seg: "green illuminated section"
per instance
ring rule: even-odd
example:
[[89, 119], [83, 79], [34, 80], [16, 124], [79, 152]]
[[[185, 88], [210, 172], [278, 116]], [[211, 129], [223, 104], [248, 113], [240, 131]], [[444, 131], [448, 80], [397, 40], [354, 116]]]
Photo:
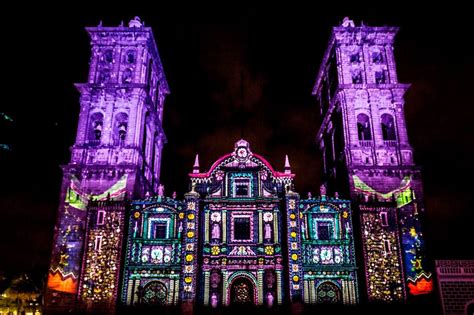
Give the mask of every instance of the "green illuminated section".
[[[90, 199], [92, 195], [85, 193], [80, 190], [80, 181], [73, 175], [72, 175], [65, 202], [74, 208], [82, 210], [86, 210], [88, 200]], [[124, 174], [122, 178], [115, 183], [107, 190], [101, 194], [93, 197], [96, 200], [105, 200], [109, 195], [111, 199], [117, 199], [125, 192], [128, 174]]]
[[366, 195], [373, 195], [377, 196], [377, 199], [389, 200], [394, 196], [396, 200], [398, 209], [408, 204], [413, 201], [414, 197], [410, 188], [411, 186], [411, 176], [405, 176], [401, 182], [399, 187], [387, 193], [382, 193], [377, 191], [368, 185], [356, 175], [352, 175], [354, 184], [356, 190]]

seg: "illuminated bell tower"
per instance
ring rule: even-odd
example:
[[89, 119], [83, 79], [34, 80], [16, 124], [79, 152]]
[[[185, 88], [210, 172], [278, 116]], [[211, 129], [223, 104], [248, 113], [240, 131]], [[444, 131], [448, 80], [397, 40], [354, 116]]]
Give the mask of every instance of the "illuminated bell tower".
[[[358, 200], [367, 290], [369, 300], [393, 301], [406, 299], [407, 294], [414, 295], [430, 293], [432, 284], [431, 273], [425, 271], [424, 260], [424, 246], [419, 217], [424, 210], [422, 205], [423, 195], [420, 169], [413, 163], [413, 150], [408, 141], [404, 112], [404, 95], [410, 85], [398, 83], [393, 46], [398, 27], [381, 27], [357, 26], [346, 17], [341, 25], [333, 28], [328, 46], [324, 55], [313, 92], [318, 100], [323, 121], [316, 137], [324, 156], [324, 171], [330, 190], [338, 190], [351, 196], [352, 200]], [[388, 269], [391, 275], [387, 278], [383, 275]], [[381, 260], [384, 268], [379, 268]]]
[[[117, 254], [110, 258], [109, 267], [115, 264], [113, 260], [120, 264], [120, 242], [105, 242], [109, 232], [122, 234], [123, 228], [122, 214], [126, 203], [119, 202], [128, 197], [139, 198], [158, 189], [162, 148], [166, 139], [162, 127], [164, 97], [170, 93], [151, 28], [145, 27], [137, 16], [127, 26], [105, 27], [101, 23], [96, 27], [87, 27], [91, 42], [91, 57], [87, 83], [76, 84], [80, 97], [80, 112], [76, 140], [71, 149], [72, 155], [69, 164], [64, 166], [57, 223], [55, 229], [52, 257], [45, 299], [46, 310], [62, 312], [75, 308], [78, 296], [78, 285], [82, 270], [89, 267], [83, 263], [83, 257], [95, 256], [88, 252], [89, 248], [98, 252], [106, 249]], [[109, 213], [107, 206], [114, 202], [113, 211]], [[119, 266], [116, 266], [116, 279], [111, 282], [118, 281]], [[113, 225], [115, 231], [101, 231]], [[100, 240], [96, 237], [103, 234], [105, 239]]]

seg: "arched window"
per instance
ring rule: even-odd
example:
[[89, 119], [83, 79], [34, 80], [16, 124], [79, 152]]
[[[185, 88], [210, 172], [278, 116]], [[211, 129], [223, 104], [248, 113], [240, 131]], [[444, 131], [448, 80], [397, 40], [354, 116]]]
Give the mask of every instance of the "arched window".
[[394, 120], [392, 115], [388, 114], [383, 114], [381, 117], [381, 124], [382, 130], [383, 140], [388, 141], [392, 140], [396, 140], [396, 136]]
[[143, 158], [142, 159], [142, 171], [144, 175], [145, 173], [145, 169], [147, 162], [148, 164], [147, 157], [147, 151], [150, 140], [149, 141], [148, 136], [149, 138], [147, 125], [149, 124], [150, 120], [150, 116], [149, 112], [147, 112], [144, 119], [143, 124], [142, 143], [141, 147], [142, 151]]
[[152, 186], [153, 188], [155, 184], [156, 174], [155, 166], [156, 160], [156, 155], [155, 157], [156, 152], [156, 148], [158, 144], [157, 145], [158, 134], [159, 133], [155, 132], [153, 137], [152, 148], [151, 164], [152, 180]]
[[371, 55], [373, 64], [374, 63], [377, 64], [383, 63], [384, 61], [383, 55], [381, 51], [373, 51]]
[[95, 113], [91, 115], [90, 119], [90, 123], [88, 139], [90, 144], [94, 145], [98, 145], [100, 143], [102, 135], [103, 123], [103, 115], [100, 113]]
[[358, 70], [354, 70], [352, 73], [352, 83], [355, 84], [362, 84], [363, 82], [362, 75], [362, 71]]
[[110, 70], [111, 69], [105, 68], [101, 70], [99, 76], [99, 83], [103, 84], [108, 82], [110, 80], [111, 74]]
[[132, 69], [128, 68], [124, 70], [122, 76], [122, 83], [131, 83], [132, 81], [132, 73], [133, 75]]
[[129, 64], [134, 64], [136, 59], [136, 56], [135, 51], [131, 50], [126, 53], [126, 62]]
[[357, 52], [350, 55], [350, 62], [353, 63], [359, 63], [360, 61], [360, 54], [361, 53]]
[[376, 84], [382, 84], [386, 83], [387, 80], [385, 71], [381, 70], [375, 72], [375, 80]]
[[118, 145], [124, 145], [126, 140], [128, 124], [128, 115], [124, 113], [120, 113], [116, 115], [114, 129], [114, 136], [115, 144]]
[[113, 50], [109, 49], [105, 51], [104, 54], [103, 60], [107, 63], [112, 63], [113, 61]]
[[148, 63], [148, 67], [147, 71], [146, 82], [147, 91], [149, 92], [152, 86], [153, 65], [153, 61], [151, 58]]
[[358, 135], [358, 139], [362, 141], [367, 140], [371, 140], [371, 134], [369, 117], [365, 114], [361, 114], [363, 113], [357, 115], [357, 121]]

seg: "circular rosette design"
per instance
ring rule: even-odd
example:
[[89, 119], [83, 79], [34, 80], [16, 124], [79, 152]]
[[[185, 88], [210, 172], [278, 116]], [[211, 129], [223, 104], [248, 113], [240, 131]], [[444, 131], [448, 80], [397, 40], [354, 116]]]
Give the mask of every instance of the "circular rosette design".
[[273, 247], [271, 246], [266, 246], [265, 249], [265, 254], [269, 255], [273, 255], [274, 251]]
[[214, 222], [220, 222], [221, 220], [221, 216], [220, 212], [213, 212], [211, 215], [211, 221]]
[[220, 252], [220, 248], [217, 246], [213, 246], [211, 249], [211, 254], [214, 255], [218, 255]]
[[273, 219], [273, 214], [271, 212], [268, 212], [264, 213], [264, 217], [263, 215], [264, 222], [271, 222]]

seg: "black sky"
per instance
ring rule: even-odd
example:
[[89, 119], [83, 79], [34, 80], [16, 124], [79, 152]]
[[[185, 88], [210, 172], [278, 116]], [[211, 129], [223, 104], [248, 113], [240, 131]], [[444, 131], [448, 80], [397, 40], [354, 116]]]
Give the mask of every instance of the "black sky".
[[[288, 153], [296, 179], [296, 190], [305, 196], [308, 191], [317, 192], [320, 182], [320, 154], [314, 141], [319, 125], [318, 109], [311, 92], [331, 28], [348, 15], [359, 25], [362, 19], [366, 25], [395, 25], [401, 28], [396, 40], [395, 51], [399, 81], [413, 84], [406, 96], [406, 116], [410, 142], [415, 150], [415, 161], [422, 166], [427, 210], [426, 234], [429, 252], [436, 258], [474, 258], [472, 249], [473, 155], [473, 107], [472, 94], [474, 66], [471, 44], [472, 34], [468, 9], [457, 6], [414, 8], [399, 5], [395, 7], [349, 7], [336, 4], [331, 8], [269, 4], [252, 7], [240, 7], [236, 1], [233, 7], [215, 6], [161, 5], [155, 8], [130, 3], [124, 6], [40, 7], [30, 7], [28, 11], [11, 12], [3, 27], [3, 90], [0, 110], [13, 118], [13, 123], [1, 121], [0, 140], [11, 144], [12, 152], [1, 152], [0, 177], [0, 271], [15, 272], [26, 270], [46, 271], [49, 258], [54, 221], [56, 216], [61, 175], [59, 165], [66, 164], [70, 156], [69, 148], [74, 142], [79, 108], [78, 95], [72, 83], [86, 81], [90, 54], [88, 37], [84, 27], [97, 25], [101, 19], [104, 25], [114, 26], [138, 14], [153, 29], [171, 92], [165, 103], [164, 126], [168, 141], [163, 153], [162, 180], [169, 195], [175, 189], [181, 197], [188, 187], [187, 173], [191, 170], [195, 154], [200, 153], [202, 170], [206, 169], [220, 156], [230, 151], [243, 132], [253, 151], [264, 156], [278, 169], [283, 169], [284, 155]], [[243, 105], [241, 105], [241, 74], [243, 74]]]

